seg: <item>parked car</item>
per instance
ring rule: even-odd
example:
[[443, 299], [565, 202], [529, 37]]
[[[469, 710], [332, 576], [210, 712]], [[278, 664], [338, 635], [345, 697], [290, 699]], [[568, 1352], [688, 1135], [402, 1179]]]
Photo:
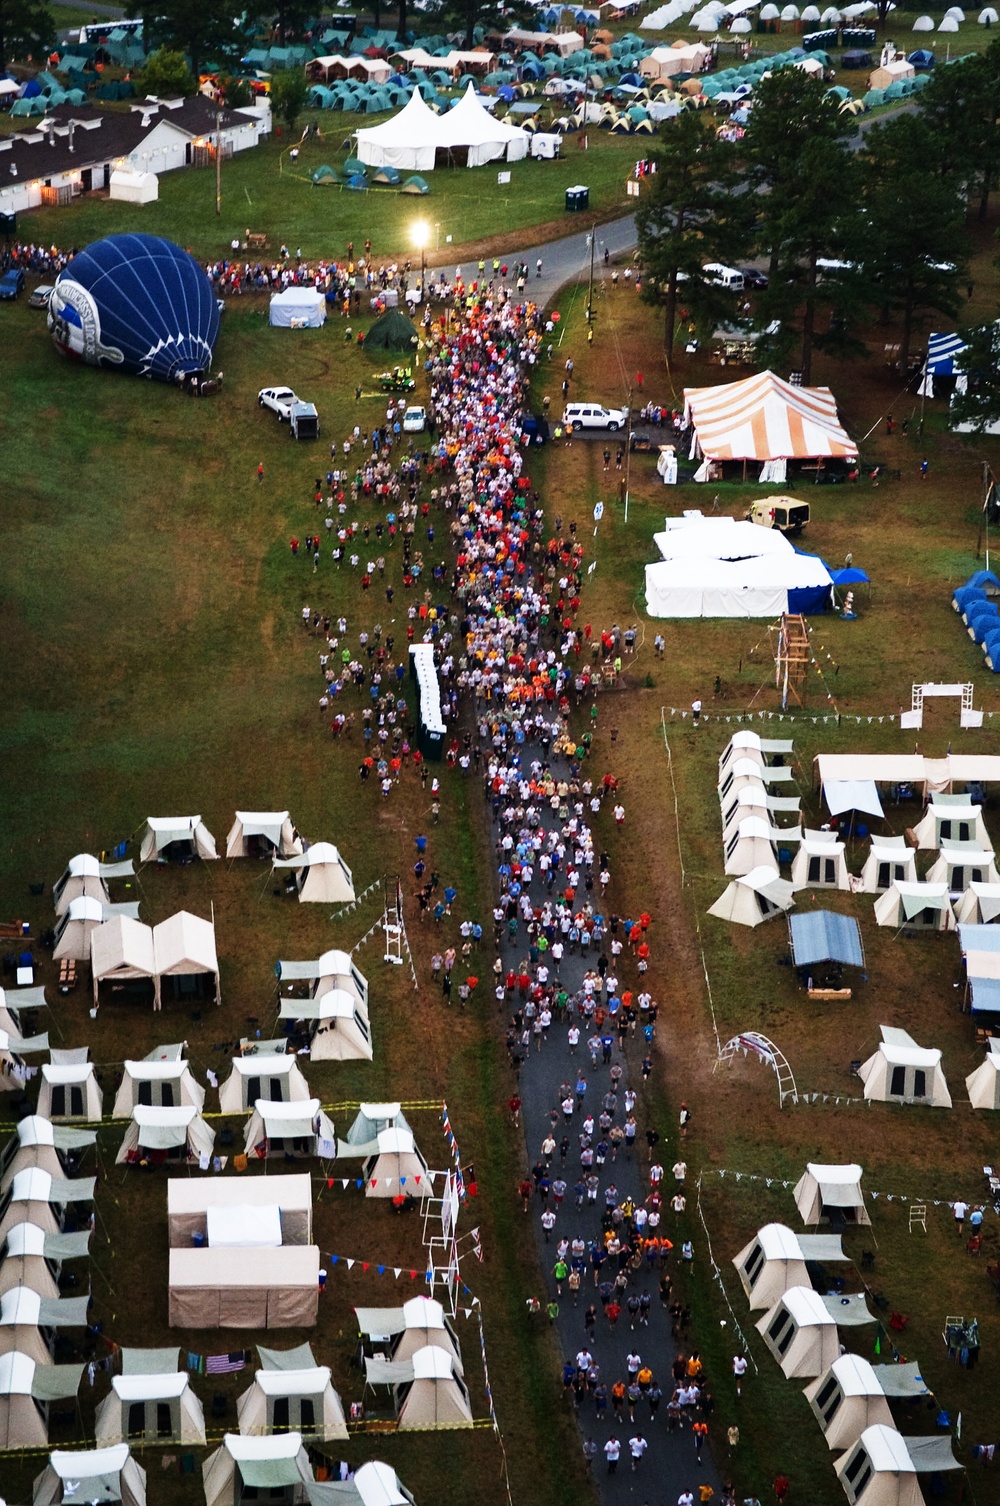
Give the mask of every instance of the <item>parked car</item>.
[[810, 504], [785, 496], [755, 500], [745, 515], [746, 519], [759, 526], [798, 536], [810, 521]]
[[707, 276], [712, 285], [734, 292], [743, 292], [745, 284], [744, 275], [739, 270], [718, 262], [711, 262], [703, 265], [702, 270]]
[[613, 433], [626, 425], [628, 414], [627, 409], [609, 409], [594, 403], [571, 403], [566, 406], [563, 415], [563, 424], [578, 432], [584, 428], [605, 429]]
[[404, 432], [424, 432], [426, 425], [426, 413], [424, 408], [419, 406], [411, 406], [406, 409], [403, 417], [402, 428]]
[[766, 290], [769, 284], [767, 275], [760, 270], [750, 267], [745, 267], [741, 269], [745, 287], [751, 290]]
[[50, 297], [53, 290], [52, 285], [46, 285], [42, 284], [35, 288], [30, 295], [28, 301], [29, 308], [47, 309]]
[[286, 386], [275, 386], [260, 390], [258, 396], [259, 405], [268, 408], [278, 416], [279, 422], [289, 421], [293, 407], [301, 401], [293, 390]]
[[16, 268], [10, 268], [0, 280], [0, 300], [9, 301], [18, 298], [23, 290], [25, 279], [23, 270]]

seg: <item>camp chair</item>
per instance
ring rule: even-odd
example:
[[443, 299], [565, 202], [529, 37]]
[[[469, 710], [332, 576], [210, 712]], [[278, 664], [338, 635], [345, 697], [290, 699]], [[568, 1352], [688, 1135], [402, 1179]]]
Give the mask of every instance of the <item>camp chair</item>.
[[908, 1325], [909, 1319], [908, 1315], [904, 1315], [899, 1312], [894, 1310], [891, 1315], [889, 1322], [889, 1327], [895, 1332], [903, 1332]]
[[908, 1230], [912, 1232], [919, 1227], [925, 1234], [927, 1232], [926, 1221], [927, 1209], [926, 1204], [915, 1203], [910, 1205]]

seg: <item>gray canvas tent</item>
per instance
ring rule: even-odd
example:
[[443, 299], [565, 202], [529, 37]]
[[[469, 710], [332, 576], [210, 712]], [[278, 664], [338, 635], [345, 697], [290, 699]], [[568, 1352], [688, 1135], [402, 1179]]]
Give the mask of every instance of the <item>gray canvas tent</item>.
[[427, 1163], [415, 1143], [412, 1132], [397, 1128], [381, 1130], [377, 1137], [378, 1150], [364, 1162], [365, 1196], [393, 1198], [402, 1192], [419, 1199], [431, 1196], [431, 1187]]
[[19, 1286], [26, 1286], [46, 1299], [56, 1299], [60, 1296], [59, 1279], [63, 1261], [89, 1257], [90, 1229], [67, 1233], [48, 1233], [35, 1224], [24, 1222], [10, 1227], [0, 1248], [0, 1295]]
[[306, 1482], [313, 1481], [313, 1473], [303, 1446], [301, 1434], [293, 1431], [282, 1435], [248, 1436], [226, 1433], [221, 1446], [207, 1457], [202, 1466], [206, 1506], [240, 1506], [245, 1499], [261, 1499], [280, 1500], [282, 1506], [304, 1506], [307, 1501]]
[[95, 1422], [96, 1442], [102, 1446], [129, 1439], [187, 1444], [205, 1444], [206, 1438], [202, 1404], [191, 1388], [188, 1372], [178, 1370], [179, 1349], [175, 1348], [157, 1349], [126, 1349], [121, 1350], [122, 1374], [112, 1377], [112, 1390], [98, 1407]]
[[875, 1101], [950, 1108], [952, 1101], [941, 1065], [942, 1053], [937, 1048], [921, 1048], [905, 1030], [883, 1025], [881, 1029], [882, 1040], [875, 1053], [864, 1062], [859, 1070], [865, 1098]]
[[764, 1226], [733, 1260], [752, 1310], [767, 1309], [790, 1287], [810, 1285], [806, 1262], [832, 1263], [850, 1261], [842, 1250], [840, 1235], [798, 1235], [784, 1225], [772, 1223]]
[[151, 1157], [204, 1165], [214, 1152], [215, 1132], [200, 1115], [194, 1104], [171, 1107], [136, 1105], [116, 1157], [116, 1164], [143, 1164]]
[[303, 1156], [333, 1159], [336, 1153], [335, 1131], [331, 1119], [321, 1110], [319, 1098], [289, 1102], [256, 1101], [245, 1135], [245, 1153], [261, 1159], [277, 1156], [288, 1158]]
[[286, 859], [274, 859], [273, 870], [292, 870], [295, 876], [294, 881], [300, 902], [327, 903], [351, 903], [356, 899], [352, 874], [336, 847], [329, 842], [316, 842], [300, 854]]
[[132, 860], [106, 864], [90, 854], [80, 854], [72, 858], [60, 878], [53, 887], [54, 910], [57, 916], [62, 916], [75, 898], [90, 897], [101, 903], [108, 903], [110, 899], [107, 881], [127, 878], [135, 875]]
[[874, 1367], [863, 1357], [849, 1353], [840, 1356], [825, 1373], [807, 1386], [804, 1393], [820, 1425], [829, 1449], [839, 1450], [850, 1448], [868, 1427], [878, 1424], [893, 1426], [887, 1397], [898, 1397], [913, 1400], [928, 1394], [928, 1389], [919, 1374], [919, 1367], [915, 1362]]
[[815, 1225], [825, 1222], [846, 1223], [869, 1227], [871, 1221], [866, 1208], [861, 1187], [862, 1167], [856, 1163], [836, 1164], [807, 1163], [806, 1169], [796, 1186], [793, 1194], [798, 1211], [806, 1225]]
[[76, 1398], [84, 1368], [83, 1364], [65, 1365], [38, 1364], [27, 1355], [12, 1351], [0, 1355], [0, 1450], [48, 1447], [48, 1407], [50, 1402]]
[[952, 1453], [950, 1434], [905, 1438], [891, 1426], [876, 1424], [864, 1430], [855, 1445], [835, 1463], [835, 1468], [851, 1506], [924, 1506], [919, 1480], [920, 1473], [936, 1473], [962, 1468]]
[[400, 1481], [392, 1467], [381, 1461], [370, 1461], [360, 1467], [350, 1480], [307, 1484], [309, 1506], [415, 1506], [413, 1495]]
[[235, 1113], [249, 1111], [258, 1100], [290, 1102], [308, 1101], [311, 1096], [307, 1082], [299, 1068], [295, 1057], [285, 1054], [236, 1057], [232, 1059], [232, 1072], [219, 1089], [220, 1110], [224, 1113]]
[[237, 1405], [240, 1433], [244, 1435], [299, 1432], [305, 1437], [326, 1440], [348, 1438], [342, 1402], [332, 1385], [330, 1367], [318, 1365], [310, 1347], [307, 1343], [291, 1351], [272, 1351], [259, 1346], [262, 1368], [256, 1372], [253, 1384], [240, 1397]]
[[200, 815], [161, 818], [149, 817], [146, 822], [140, 848], [140, 862], [145, 863], [152, 860], [166, 861], [184, 858], [198, 858], [209, 860], [218, 858], [215, 840], [202, 821]]
[[276, 854], [281, 859], [301, 854], [303, 847], [301, 839], [296, 835], [288, 811], [276, 812], [258, 812], [236, 811], [234, 823], [227, 836], [226, 855], [228, 859], [243, 857], [271, 857]]
[[415, 352], [419, 337], [415, 324], [397, 309], [389, 309], [374, 322], [365, 338], [364, 349], [372, 351]]
[[81, 1451], [54, 1450], [50, 1454], [48, 1464], [34, 1482], [32, 1506], [93, 1506], [97, 1503], [114, 1503], [121, 1506], [146, 1506], [146, 1472], [131, 1455], [127, 1444], [123, 1443], [106, 1448]]
[[864, 969], [865, 962], [860, 927], [853, 917], [824, 910], [809, 910], [789, 915], [788, 920], [790, 947], [794, 966], [799, 970], [830, 962]]
[[278, 1017], [285, 1020], [308, 1022], [312, 1027], [309, 1039], [310, 1059], [318, 1061], [341, 1060], [373, 1060], [373, 1049], [371, 1027], [366, 1005], [351, 992], [341, 988], [332, 988], [309, 999], [282, 998]]
[[91, 955], [90, 936], [94, 929], [116, 916], [125, 916], [138, 921], [139, 901], [113, 904], [87, 896], [72, 899], [56, 925], [53, 960], [71, 959], [83, 962], [89, 960]]
[[838, 1325], [821, 1298], [811, 1287], [799, 1286], [790, 1288], [782, 1294], [756, 1326], [769, 1350], [777, 1361], [786, 1377], [813, 1377], [821, 1374], [832, 1365], [839, 1352]]
[[115, 1118], [127, 1118], [137, 1106], [177, 1107], [189, 1104], [201, 1112], [205, 1099], [205, 1089], [194, 1079], [188, 1060], [176, 1059], [125, 1061], [123, 1077], [116, 1095], [113, 1112]]

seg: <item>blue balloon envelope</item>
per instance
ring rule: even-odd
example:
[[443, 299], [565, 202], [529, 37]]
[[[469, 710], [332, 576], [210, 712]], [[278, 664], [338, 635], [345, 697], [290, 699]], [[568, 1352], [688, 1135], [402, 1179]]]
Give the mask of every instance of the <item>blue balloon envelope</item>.
[[207, 275], [190, 254], [166, 239], [145, 234], [122, 234], [100, 240], [76, 255], [57, 278], [48, 306], [48, 324], [58, 351], [92, 365], [115, 367], [125, 372], [166, 381], [182, 381], [185, 376], [210, 370], [220, 322], [217, 299]]

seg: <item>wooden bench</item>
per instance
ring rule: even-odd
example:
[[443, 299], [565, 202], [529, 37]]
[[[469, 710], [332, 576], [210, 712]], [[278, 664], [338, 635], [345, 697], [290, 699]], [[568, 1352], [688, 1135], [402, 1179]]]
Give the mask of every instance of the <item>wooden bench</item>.
[[252, 233], [248, 231], [246, 238], [247, 249], [266, 250], [268, 246], [268, 236], [264, 233]]
[[59, 986], [60, 992], [67, 993], [76, 988], [78, 980], [75, 959], [62, 959], [60, 963]]
[[809, 1000], [818, 1001], [843, 1001], [850, 1000], [852, 996], [852, 991], [850, 987], [839, 989], [822, 989], [812, 988], [807, 990]]

